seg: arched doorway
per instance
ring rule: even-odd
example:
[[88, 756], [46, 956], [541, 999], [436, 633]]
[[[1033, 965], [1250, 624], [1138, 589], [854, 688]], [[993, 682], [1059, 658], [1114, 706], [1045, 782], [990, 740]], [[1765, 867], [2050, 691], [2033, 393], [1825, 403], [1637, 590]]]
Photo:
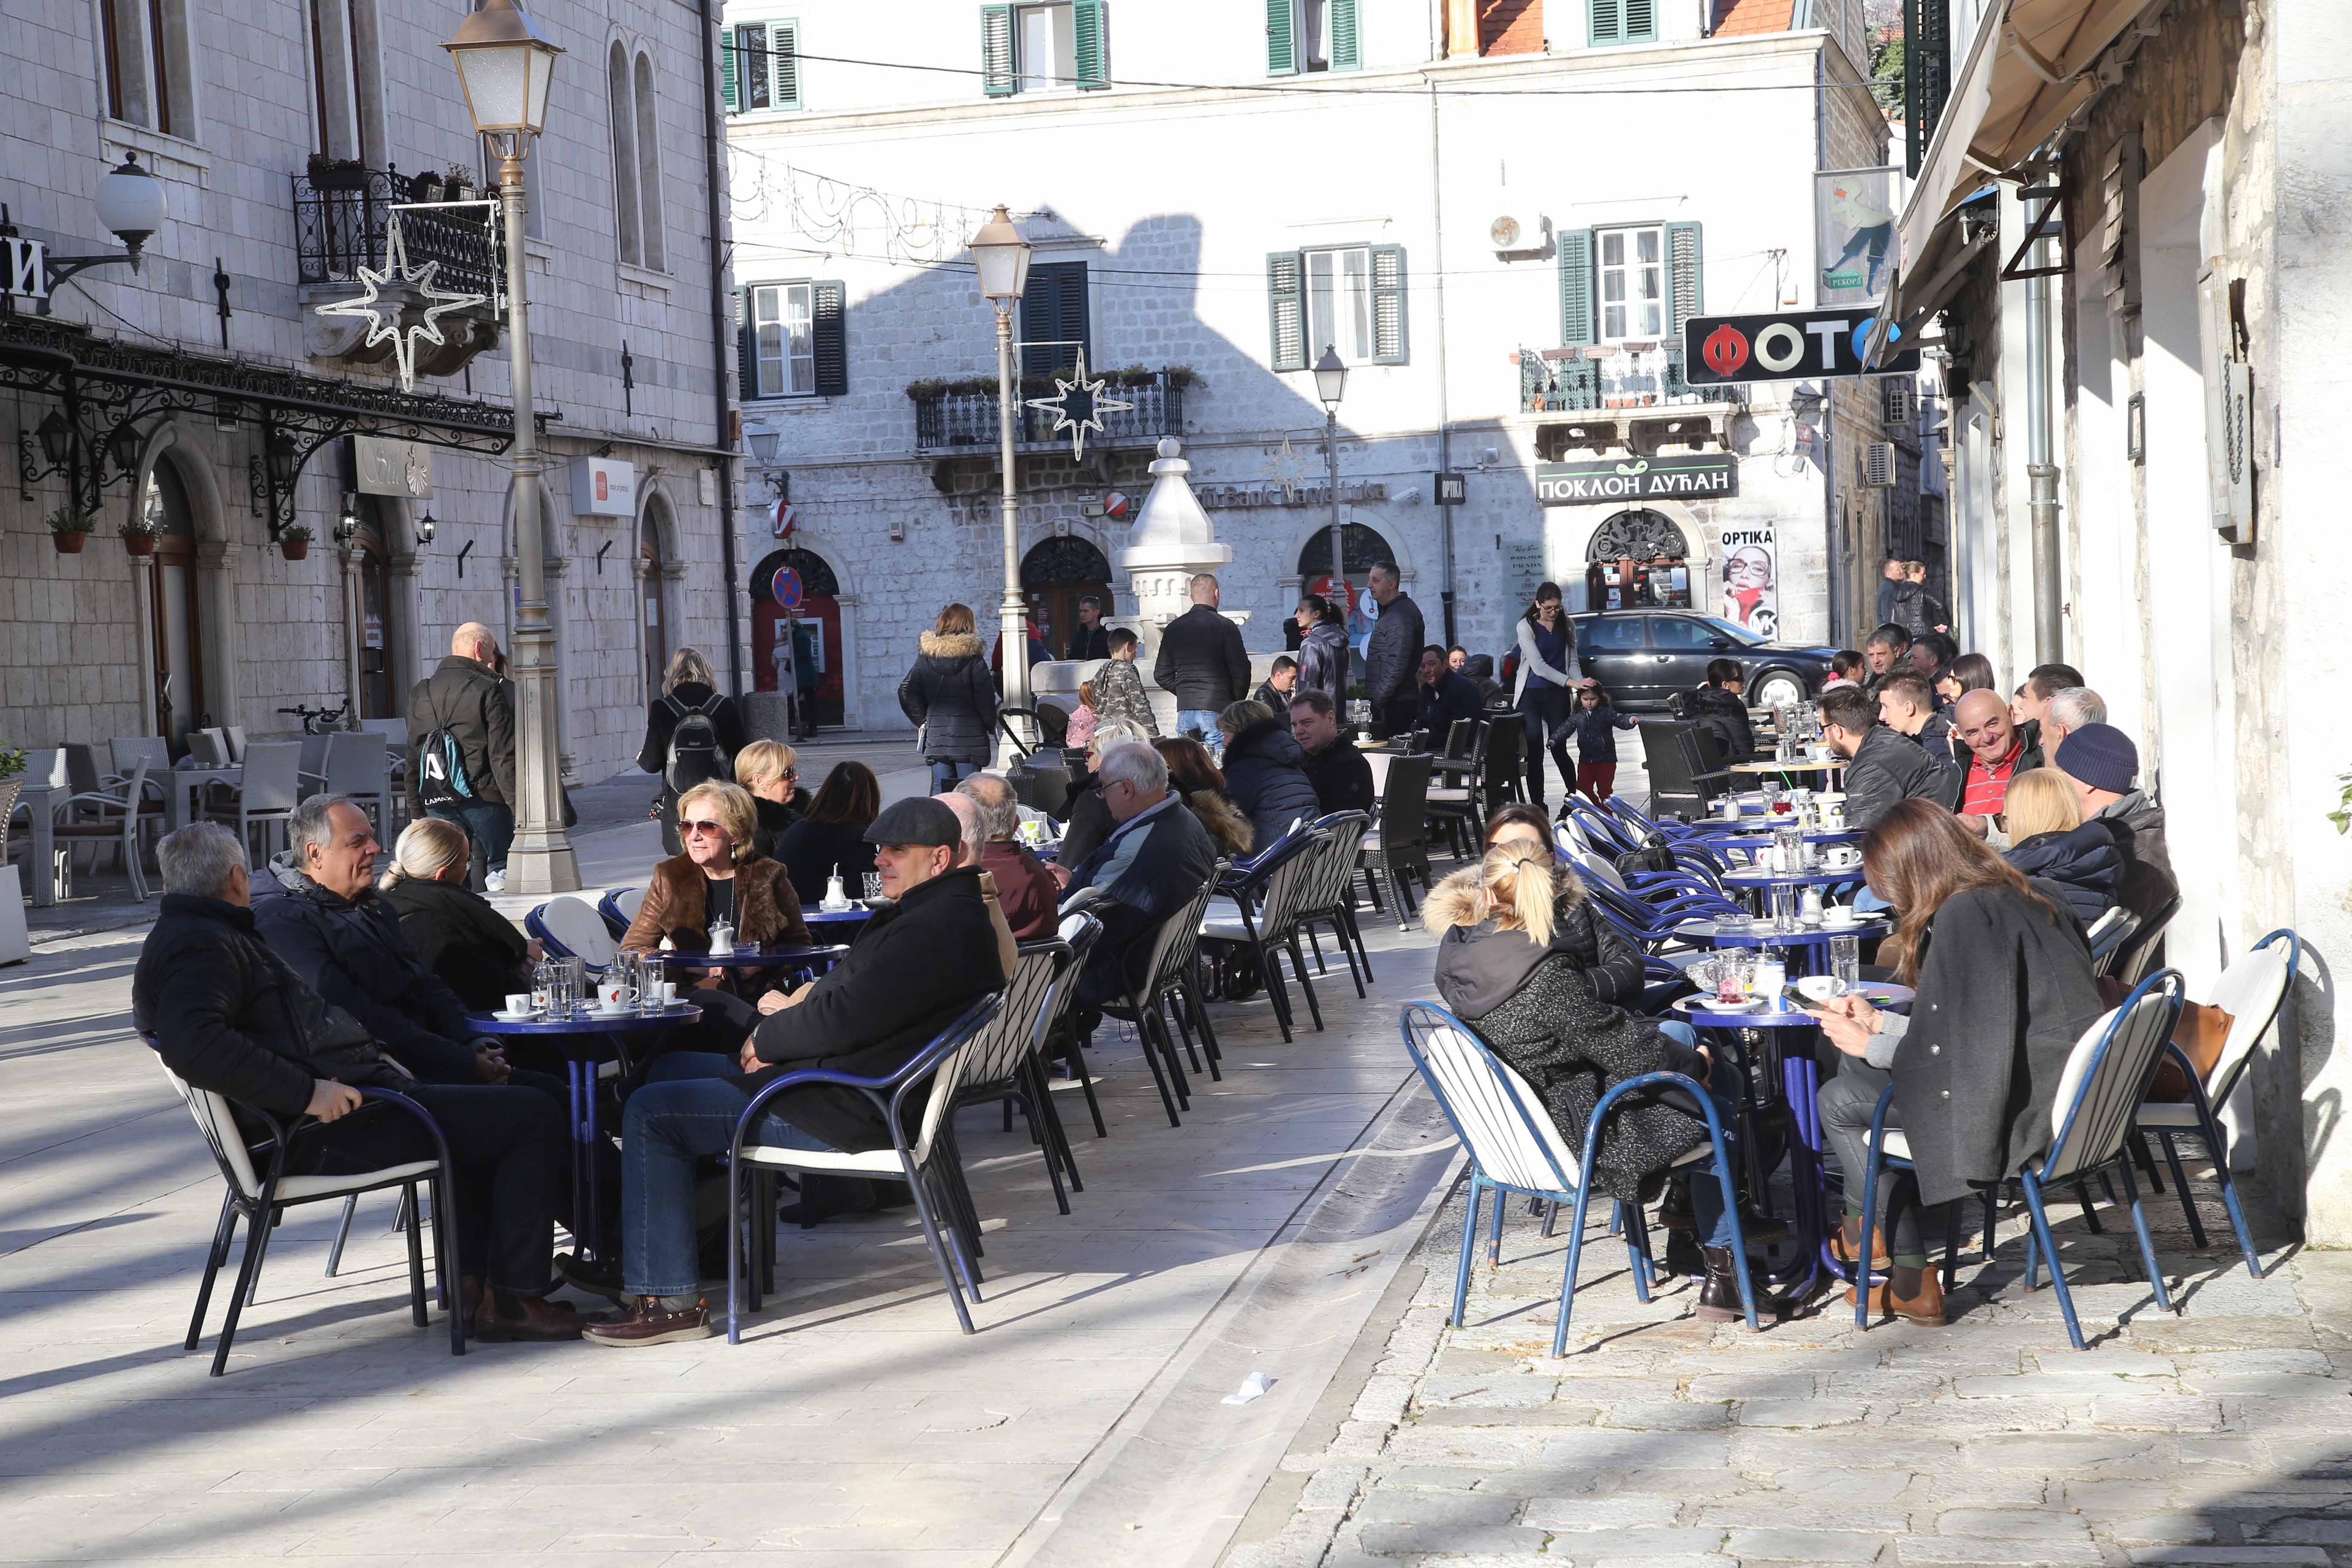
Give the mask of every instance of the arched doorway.
[[1109, 581], [1111, 566], [1093, 542], [1076, 535], [1062, 535], [1044, 540], [1028, 552], [1022, 564], [1022, 583], [1029, 614], [1036, 624], [1047, 649], [1058, 659], [1067, 652], [1069, 635], [1077, 623], [1077, 604], [1089, 595], [1101, 600], [1107, 616], [1114, 601]]
[[663, 615], [663, 561], [660, 534], [661, 519], [656, 510], [662, 504], [657, 499], [648, 506], [640, 528], [638, 579], [646, 699], [649, 705], [662, 690], [668, 654], [668, 640]]
[[[830, 565], [813, 551], [796, 548], [772, 552], [756, 565], [751, 575], [754, 683], [757, 690], [778, 690], [777, 653], [786, 636], [793, 637], [793, 656], [803, 677], [811, 667], [818, 673], [812, 701], [814, 724], [839, 726], [845, 721], [842, 628], [838, 580]], [[788, 599], [797, 593], [797, 607], [777, 598], [781, 587]]]
[[406, 693], [397, 689], [396, 672], [407, 668], [395, 654], [390, 555], [386, 542], [386, 520], [381, 503], [373, 497], [362, 497], [358, 513], [362, 526], [352, 541], [353, 568], [358, 578], [360, 626], [358, 699], [362, 719], [389, 719], [404, 717]]
[[[1382, 534], [1368, 525], [1349, 521], [1342, 526], [1342, 548], [1351, 602], [1349, 607], [1348, 628], [1349, 641], [1360, 651], [1375, 619], [1368, 586], [1370, 569], [1383, 560], [1396, 560], [1392, 547]], [[1331, 600], [1337, 590], [1331, 580], [1330, 532], [1328, 527], [1317, 531], [1301, 544], [1297, 563], [1301, 598], [1310, 593]]]
[[1669, 516], [1651, 509], [1632, 509], [1612, 514], [1595, 529], [1587, 547], [1587, 604], [1596, 610], [1651, 606], [1688, 607], [1694, 603], [1692, 575], [1684, 532]]
[[144, 503], [145, 514], [158, 532], [149, 579], [158, 731], [179, 751], [190, 728], [204, 724], [203, 630], [196, 579], [194, 513], [185, 480], [169, 456], [159, 457], [151, 468]]

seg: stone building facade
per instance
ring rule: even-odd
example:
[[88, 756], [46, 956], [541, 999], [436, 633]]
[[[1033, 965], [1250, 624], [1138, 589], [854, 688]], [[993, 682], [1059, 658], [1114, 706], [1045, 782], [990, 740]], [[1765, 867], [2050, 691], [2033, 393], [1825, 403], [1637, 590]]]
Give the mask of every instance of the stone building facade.
[[[1115, 568], [1157, 439], [1180, 436], [1193, 485], [1234, 556], [1223, 590], [1254, 652], [1282, 647], [1282, 621], [1330, 561], [1323, 410], [1306, 366], [1334, 336], [1351, 367], [1338, 416], [1338, 462], [1352, 587], [1380, 555], [1393, 557], [1434, 634], [1498, 655], [1537, 581], [1559, 580], [1578, 606], [1605, 603], [1600, 542], [1659, 541], [1658, 589], [1717, 610], [1727, 554], [1760, 536], [1774, 552], [1779, 635], [1815, 642], [1853, 624], [1832, 595], [1832, 552], [1851, 607], [1883, 538], [1882, 497], [1858, 487], [1855, 452], [1878, 433], [1877, 396], [1848, 387], [1828, 418], [1821, 383], [1761, 383], [1722, 395], [1682, 385], [1678, 323], [1687, 316], [1813, 306], [1812, 170], [1883, 163], [1886, 132], [1856, 73], [1860, 8], [1817, 7], [1850, 29], [1721, 26], [1738, 6], [1669, 0], [1643, 37], [1602, 36], [1582, 0], [1515, 8], [1510, 28], [1481, 34], [1478, 6], [1303, 0], [1297, 35], [1271, 36], [1264, 0], [1184, 7], [1094, 4], [1021, 9], [1011, 56], [999, 56], [989, 8], [921, 0], [896, 9], [730, 0], [726, 19], [748, 87], [731, 120], [748, 429], [777, 437], [773, 468], [746, 481], [774, 564], [824, 574], [829, 715], [873, 729], [900, 724], [894, 688], [942, 603], [961, 599], [992, 624], [1003, 589], [992, 321], [962, 245], [996, 201], [1008, 203], [1035, 247], [1030, 289], [1014, 316], [1028, 398], [1050, 396], [1078, 346], [1120, 402], [1078, 459], [1049, 415], [1024, 412], [1017, 470], [1026, 598], [1053, 643], [1080, 590], [1108, 588], [1115, 619], [1136, 610]], [[1725, 459], [1736, 493], [1547, 506], [1539, 480], [1549, 464], [1636, 464], [1677, 455]], [[754, 668], [782, 617], [753, 570]], [[1616, 288], [1658, 291], [1656, 313], [1608, 314]], [[1439, 472], [1465, 476], [1463, 504], [1438, 505]]]
[[[236, 724], [254, 735], [297, 726], [284, 708], [352, 706], [355, 717], [394, 717], [467, 618], [507, 633], [515, 613], [506, 347], [492, 304], [459, 311], [407, 397], [361, 321], [320, 317], [316, 307], [359, 295], [356, 268], [385, 267], [385, 215], [417, 200], [460, 204], [404, 216], [411, 261], [438, 258], [443, 289], [499, 276], [484, 188], [493, 177], [442, 45], [464, 7], [421, 11], [374, 0], [161, 0], [152, 5], [77, 2], [14, 17], [13, 68], [0, 88], [0, 194], [20, 235], [61, 257], [113, 248], [94, 205], [100, 179], [131, 153], [165, 186], [169, 216], [138, 268], [96, 268], [42, 302], [20, 296], [0, 324], [0, 429], [20, 474], [0, 491], [0, 741], [37, 746]], [[725, 668], [731, 633], [723, 525], [733, 492], [732, 329], [711, 310], [726, 286], [705, 134], [717, 121], [702, 12], [677, 0], [636, 0], [593, 15], [551, 6], [535, 19], [562, 48], [546, 129], [530, 154], [529, 289], [546, 476], [546, 552], [563, 688], [561, 741], [567, 773], [592, 782], [629, 765], [641, 736], [650, 668], [691, 643]], [[572, 466], [593, 456], [634, 481], [627, 507], [574, 508]], [[45, 521], [60, 508], [95, 501], [95, 530], [79, 555], [56, 550]], [[162, 525], [154, 555], [130, 556], [116, 531], [134, 517]], [[68, 384], [83, 426], [60, 463], [42, 434], [69, 447]], [[361, 529], [348, 546], [335, 538], [350, 494]], [[302, 560], [281, 547], [288, 527], [310, 531]]]

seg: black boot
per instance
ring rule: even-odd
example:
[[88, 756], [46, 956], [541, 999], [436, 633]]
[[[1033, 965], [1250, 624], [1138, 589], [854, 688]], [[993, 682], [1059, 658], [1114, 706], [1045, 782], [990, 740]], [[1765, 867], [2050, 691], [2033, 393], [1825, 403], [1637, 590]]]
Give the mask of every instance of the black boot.
[[1707, 1272], [1703, 1254], [1691, 1231], [1669, 1229], [1665, 1233], [1666, 1239], [1661, 1264], [1661, 1273], [1666, 1276], [1696, 1279]]
[[[1733, 1252], [1729, 1247], [1703, 1247], [1704, 1277], [1696, 1312], [1697, 1319], [1707, 1321], [1744, 1321], [1745, 1315], [1740, 1298]], [[1780, 1321], [1786, 1314], [1786, 1304], [1759, 1289], [1757, 1298], [1759, 1324]]]

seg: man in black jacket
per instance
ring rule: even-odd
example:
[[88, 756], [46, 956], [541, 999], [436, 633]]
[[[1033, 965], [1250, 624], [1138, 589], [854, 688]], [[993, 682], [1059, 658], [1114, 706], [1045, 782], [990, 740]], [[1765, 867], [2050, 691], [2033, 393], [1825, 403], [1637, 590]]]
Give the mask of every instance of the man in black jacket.
[[[362, 1089], [397, 1089], [425, 1107], [439, 1127], [456, 1166], [458, 1267], [471, 1294], [485, 1275], [489, 1288], [473, 1311], [473, 1330], [481, 1339], [550, 1340], [576, 1338], [580, 1325], [570, 1306], [544, 1300], [565, 1143], [563, 1115], [551, 1099], [521, 1088], [422, 1084], [381, 1050], [363, 1025], [315, 993], [256, 935], [243, 844], [218, 824], [195, 824], [168, 836], [157, 848], [166, 894], [133, 973], [133, 1023], [179, 1079], [231, 1100], [241, 1133], [257, 1146], [293, 1128], [280, 1176], [351, 1174], [437, 1157], [426, 1129], [394, 1105], [363, 1103]], [[256, 1151], [253, 1163], [266, 1171], [274, 1154]]]
[[1178, 710], [1176, 733], [1194, 735], [1215, 755], [1223, 751], [1217, 718], [1225, 707], [1246, 697], [1249, 688], [1249, 661], [1238, 626], [1217, 612], [1222, 596], [1216, 577], [1204, 572], [1190, 579], [1191, 607], [1162, 628], [1154, 670], [1154, 682], [1174, 695]]
[[1720, 742], [1727, 763], [1753, 762], [1757, 750], [1752, 725], [1744, 699], [1744, 671], [1737, 660], [1717, 658], [1707, 664], [1706, 682], [1693, 692], [1687, 705], [1690, 717]]
[[1824, 738], [1835, 755], [1849, 760], [1844, 784], [1844, 820], [1849, 830], [1868, 830], [1898, 800], [1916, 797], [1941, 801], [1944, 792], [1938, 778], [1943, 773], [1917, 743], [1878, 722], [1877, 700], [1862, 689], [1842, 685], [1825, 691], [1819, 701]]
[[1360, 750], [1339, 734], [1337, 710], [1328, 694], [1318, 689], [1306, 689], [1296, 694], [1288, 709], [1292, 731], [1306, 756], [1303, 765], [1325, 814], [1352, 810], [1376, 815], [1377, 793], [1369, 763]]
[[1455, 721], [1478, 720], [1480, 705], [1476, 688], [1467, 678], [1450, 668], [1444, 647], [1433, 644], [1423, 648], [1419, 667], [1418, 700], [1413, 728], [1419, 745], [1433, 752], [1444, 746]]
[[413, 691], [407, 718], [413, 772], [422, 772], [421, 744], [436, 730], [446, 729], [456, 741], [461, 756], [468, 796], [463, 803], [429, 806], [426, 814], [457, 823], [482, 846], [488, 870], [488, 889], [494, 893], [504, 891], [506, 864], [514, 832], [513, 803], [517, 800], [515, 718], [506, 687], [497, 673], [499, 658], [496, 639], [485, 626], [468, 622], [453, 634], [451, 653]]
[[1888, 623], [1882, 625], [1871, 633], [1862, 650], [1870, 673], [1864, 685], [1874, 700], [1880, 685], [1887, 675], [1904, 666], [1913, 639], [1900, 625]]
[[[260, 939], [326, 1002], [355, 1016], [387, 1053], [421, 1081], [445, 1084], [508, 1082], [510, 1075], [497, 1043], [469, 1027], [461, 999], [422, 963], [401, 930], [395, 910], [376, 893], [373, 878], [379, 847], [365, 813], [342, 795], [315, 795], [304, 801], [288, 823], [289, 851], [271, 861], [278, 889], [259, 899], [252, 914]], [[560, 1080], [531, 1074], [530, 1081], [555, 1096], [565, 1093]]]
[[1417, 713], [1416, 676], [1426, 637], [1423, 615], [1412, 600], [1402, 592], [1400, 570], [1392, 561], [1383, 561], [1373, 565], [1369, 575], [1370, 591], [1380, 610], [1364, 648], [1367, 695], [1372, 713], [1375, 734], [1383, 739], [1403, 734], [1414, 727]]
[[1103, 624], [1103, 602], [1097, 595], [1086, 595], [1076, 604], [1076, 623], [1068, 636], [1066, 658], [1073, 661], [1109, 658], [1108, 630]]
[[[632, 1346], [704, 1337], [711, 1331], [709, 1313], [698, 1291], [694, 1189], [698, 1159], [728, 1151], [737, 1121], [760, 1088], [793, 1070], [819, 1069], [878, 1079], [896, 1072], [976, 1001], [1003, 986], [1006, 977], [978, 867], [957, 867], [964, 833], [956, 815], [938, 800], [923, 798], [894, 802], [866, 830], [890, 906], [870, 921], [843, 962], [811, 985], [762, 998], [761, 1021], [733, 1059], [694, 1052], [664, 1057], [626, 1105], [623, 1141], [624, 1310], [591, 1322], [585, 1335], [597, 1344]], [[890, 1146], [891, 1130], [863, 1093], [836, 1085], [806, 1085], [784, 1090], [768, 1102], [755, 1142], [782, 1148], [863, 1152]]]

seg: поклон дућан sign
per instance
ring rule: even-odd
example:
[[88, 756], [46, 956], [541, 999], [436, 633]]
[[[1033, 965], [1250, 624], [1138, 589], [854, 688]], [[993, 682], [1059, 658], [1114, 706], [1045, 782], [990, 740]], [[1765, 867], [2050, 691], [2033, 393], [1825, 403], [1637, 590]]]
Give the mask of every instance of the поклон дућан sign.
[[1583, 460], [1538, 466], [1535, 473], [1538, 500], [1546, 506], [1622, 501], [1657, 498], [1702, 500], [1732, 497], [1738, 493], [1738, 458], [1728, 453], [1639, 458]]

